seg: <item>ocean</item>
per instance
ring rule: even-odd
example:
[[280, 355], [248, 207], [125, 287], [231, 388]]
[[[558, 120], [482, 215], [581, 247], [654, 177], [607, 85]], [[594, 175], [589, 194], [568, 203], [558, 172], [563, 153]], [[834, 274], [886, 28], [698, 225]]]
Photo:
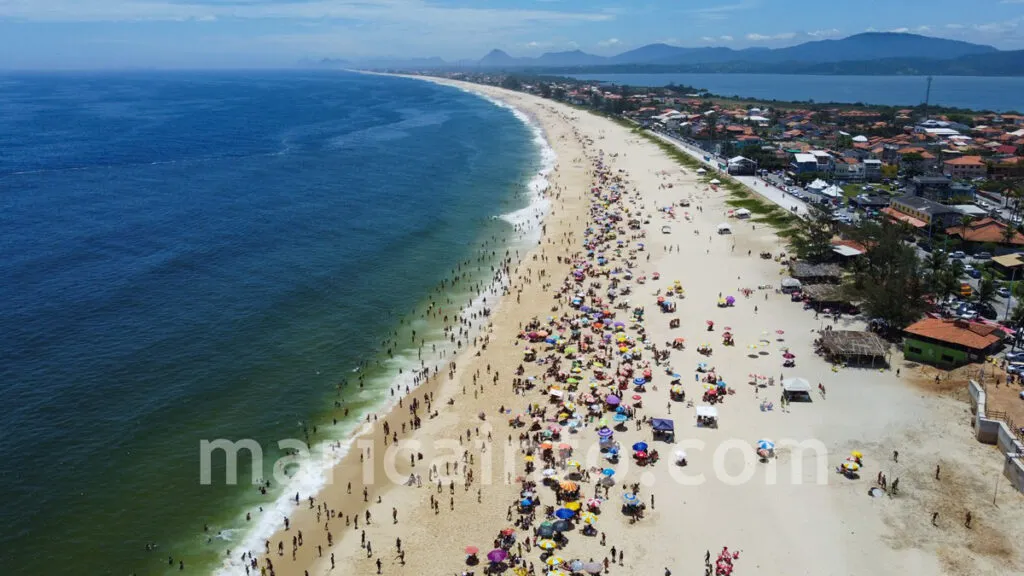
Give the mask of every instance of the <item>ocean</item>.
[[[315, 490], [335, 456], [306, 460], [290, 482], [262, 496], [251, 484], [253, 478], [270, 478], [279, 439], [309, 439], [317, 456], [325, 444], [351, 437], [359, 416], [389, 403], [388, 387], [409, 380], [420, 359], [411, 344], [383, 351], [381, 341], [419, 329], [426, 367], [453, 353], [439, 326], [421, 317], [432, 299], [449, 308], [481, 302], [494, 263], [508, 250], [524, 250], [538, 239], [537, 218], [546, 208], [539, 194], [553, 158], [538, 129], [519, 113], [463, 91], [415, 80], [324, 71], [34, 74], [0, 76], [0, 347], [0, 392], [6, 403], [0, 431], [0, 476], [6, 499], [0, 511], [0, 565], [4, 574], [27, 575], [65, 571], [90, 575], [176, 572], [179, 558], [190, 571], [215, 571], [227, 549], [262, 549], [262, 538], [280, 519], [246, 522], [245, 511], [282, 506], [290, 494]], [[228, 486], [215, 458], [211, 485], [201, 484], [200, 441], [255, 439], [265, 450], [265, 470], [241, 468], [238, 485]], [[468, 279], [440, 287], [460, 264]]]
[[[897, 106], [915, 106], [924, 102], [927, 89], [926, 77], [917, 76], [832, 76], [749, 74], [670, 74], [574, 74], [575, 78], [638, 86], [661, 87], [671, 83], [707, 90], [719, 96], [749, 98], [768, 100], [850, 103]], [[1024, 89], [1024, 77], [980, 77], [934, 76], [929, 101], [935, 105], [1002, 112], [1024, 111], [1024, 103], [1020, 96]]]

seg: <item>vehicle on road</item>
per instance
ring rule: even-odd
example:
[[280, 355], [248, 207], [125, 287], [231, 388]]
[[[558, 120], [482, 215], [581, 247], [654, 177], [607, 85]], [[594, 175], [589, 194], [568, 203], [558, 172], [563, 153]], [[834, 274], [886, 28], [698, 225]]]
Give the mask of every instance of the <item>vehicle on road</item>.
[[1024, 351], [1020, 351], [1016, 352], [1009, 352], [1005, 355], [1005, 359], [1009, 362], [1013, 363], [1024, 362]]
[[998, 295], [1004, 298], [1008, 298], [1010, 295], [1010, 291], [1008, 288], [1004, 287], [1000, 287], [996, 291]]
[[974, 258], [978, 260], [988, 260], [992, 258], [992, 254], [988, 252], [980, 252], [976, 254], [975, 253]]
[[955, 259], [962, 259], [966, 258], [966, 256], [965, 252], [958, 250], [951, 253], [950, 253], [949, 257]]

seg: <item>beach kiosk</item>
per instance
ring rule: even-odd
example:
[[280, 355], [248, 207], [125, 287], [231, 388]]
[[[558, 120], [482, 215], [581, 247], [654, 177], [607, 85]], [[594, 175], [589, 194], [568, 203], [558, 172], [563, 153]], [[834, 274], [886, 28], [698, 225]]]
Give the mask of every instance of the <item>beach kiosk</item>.
[[720, 235], [728, 234], [732, 234], [732, 230], [730, 225], [726, 223], [722, 223], [717, 226], [717, 233]]
[[791, 401], [795, 400], [800, 401], [811, 401], [811, 385], [805, 378], [793, 378], [785, 379], [782, 384], [783, 388], [783, 394], [787, 400]]
[[698, 406], [696, 409], [696, 415], [698, 427], [708, 427], [717, 428], [718, 424], [718, 412], [717, 407], [711, 406]]
[[658, 418], [651, 418], [651, 424], [653, 432], [653, 437], [655, 440], [662, 439], [668, 442], [674, 442], [674, 421], [670, 419]]

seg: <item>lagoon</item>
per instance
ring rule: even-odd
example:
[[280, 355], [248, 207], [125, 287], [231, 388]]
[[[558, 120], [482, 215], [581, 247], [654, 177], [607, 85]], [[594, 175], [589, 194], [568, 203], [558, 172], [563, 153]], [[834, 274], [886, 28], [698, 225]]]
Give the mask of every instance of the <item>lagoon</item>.
[[[716, 95], [768, 100], [830, 102], [901, 106], [912, 106], [924, 103], [927, 85], [926, 76], [837, 76], [749, 74], [704, 74], [668, 73], [664, 74], [579, 74], [572, 77], [584, 80], [593, 80], [638, 86], [665, 86], [671, 83], [707, 90]], [[930, 100], [933, 105], [1005, 112], [1024, 109], [1024, 77], [934, 76]]]

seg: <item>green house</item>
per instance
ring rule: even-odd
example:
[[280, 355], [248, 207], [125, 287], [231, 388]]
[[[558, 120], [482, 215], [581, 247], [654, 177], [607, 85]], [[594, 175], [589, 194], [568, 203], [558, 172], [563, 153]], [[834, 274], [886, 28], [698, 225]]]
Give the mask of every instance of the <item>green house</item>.
[[996, 352], [1002, 343], [1003, 337], [997, 326], [966, 321], [958, 319], [926, 318], [907, 327], [904, 331], [903, 351], [906, 359], [946, 368], [951, 368], [970, 363], [977, 362]]

